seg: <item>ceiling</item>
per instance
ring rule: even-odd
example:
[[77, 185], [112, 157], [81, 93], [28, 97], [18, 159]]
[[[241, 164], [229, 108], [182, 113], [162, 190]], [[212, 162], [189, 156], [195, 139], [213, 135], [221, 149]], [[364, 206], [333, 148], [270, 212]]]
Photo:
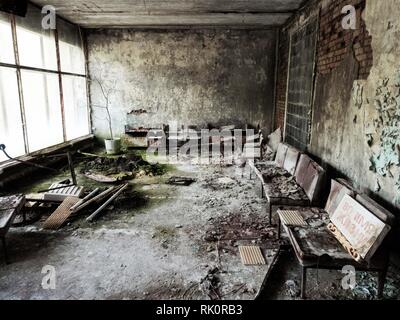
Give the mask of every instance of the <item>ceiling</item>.
[[130, 27], [184, 27], [208, 26], [253, 27], [269, 27], [282, 25], [300, 7], [304, 0], [91, 0], [87, 1], [81, 0], [31, 0], [39, 6], [52, 5], [56, 8], [58, 15], [83, 27], [91, 28]]

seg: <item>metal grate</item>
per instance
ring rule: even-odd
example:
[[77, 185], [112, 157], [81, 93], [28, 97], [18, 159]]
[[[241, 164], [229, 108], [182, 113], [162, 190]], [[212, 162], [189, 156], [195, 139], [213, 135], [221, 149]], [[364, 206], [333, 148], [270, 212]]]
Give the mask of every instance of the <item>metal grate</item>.
[[[64, 188], [58, 189], [55, 188], [59, 188], [64, 186], [59, 184], [54, 184], [48, 189], [50, 190], [52, 191], [47, 191], [44, 195], [44, 200], [58, 201], [62, 202], [63, 201], [68, 197], [76, 197], [78, 198], [82, 196], [83, 192], [83, 187], [72, 186], [68, 186]], [[52, 190], [50, 189], [55, 189], [57, 190]]]
[[302, 151], [306, 151], [309, 141], [311, 120], [313, 88], [315, 57], [317, 26], [317, 21], [313, 20], [292, 35], [291, 40], [291, 46], [288, 90], [286, 116], [285, 131], [285, 141], [289, 144], [296, 147]]

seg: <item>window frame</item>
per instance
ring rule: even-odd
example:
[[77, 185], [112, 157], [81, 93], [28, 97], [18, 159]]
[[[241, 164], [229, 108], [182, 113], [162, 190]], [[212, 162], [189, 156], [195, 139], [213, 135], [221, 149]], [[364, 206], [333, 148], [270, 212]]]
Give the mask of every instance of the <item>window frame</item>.
[[[60, 99], [61, 115], [62, 119], [63, 143], [74, 141], [67, 139], [67, 133], [65, 117], [64, 103], [63, 76], [68, 76], [84, 78], [86, 79], [86, 91], [88, 123], [88, 135], [92, 133], [91, 124], [90, 100], [89, 87], [88, 70], [87, 47], [86, 40], [84, 36], [81, 37], [85, 69], [84, 73], [78, 73], [62, 71], [61, 55], [60, 50], [58, 29], [53, 30], [56, 49], [57, 70], [53, 70], [44, 68], [40, 68], [21, 65], [19, 57], [16, 16], [10, 14], [4, 13], [5, 16], [8, 16], [12, 33], [13, 49], [14, 50], [15, 64], [6, 63], [0, 62], [0, 66], [14, 69], [16, 70], [18, 87], [19, 101], [20, 110], [22, 122], [22, 128], [24, 140], [25, 152], [23, 156], [27, 156], [57, 145], [52, 145], [37, 151], [31, 152], [29, 148], [29, 141], [27, 131], [27, 126], [22, 80], [22, 76], [21, 74], [23, 70], [40, 72], [46, 74], [54, 74], [58, 76], [58, 82]], [[78, 26], [58, 16], [57, 19], [61, 19], [70, 24], [78, 28], [78, 30], [81, 34], [81, 28]], [[38, 11], [41, 8], [34, 6]], [[83, 136], [76, 139], [80, 139], [86, 136]]]

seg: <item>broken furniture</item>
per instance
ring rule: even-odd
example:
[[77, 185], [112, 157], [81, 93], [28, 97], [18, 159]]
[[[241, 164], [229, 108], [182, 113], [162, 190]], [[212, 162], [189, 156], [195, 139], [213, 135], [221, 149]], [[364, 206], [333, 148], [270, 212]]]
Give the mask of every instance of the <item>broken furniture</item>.
[[7, 264], [9, 263], [8, 258], [6, 243], [6, 236], [17, 214], [21, 211], [25, 204], [25, 196], [21, 195], [13, 195], [15, 196], [0, 197], [0, 239], [1, 237], [3, 247], [5, 260]]
[[147, 138], [147, 146], [150, 147], [160, 147], [164, 144], [161, 142], [167, 138], [163, 129], [153, 129], [149, 131]]
[[[387, 232], [393, 224], [395, 219], [392, 214], [365, 195], [358, 195], [344, 185], [340, 186], [337, 181], [332, 181], [332, 188], [325, 209], [317, 208], [299, 208], [295, 209], [308, 224], [304, 226], [282, 224], [289, 237], [291, 244], [302, 269], [301, 298], [305, 297], [307, 273], [307, 269], [319, 269], [340, 270], [345, 266], [350, 265], [359, 271], [378, 272], [378, 298], [382, 298], [384, 282], [387, 272], [389, 260], [389, 252]], [[346, 239], [342, 234], [348, 234], [356, 231], [353, 238]], [[333, 224], [332, 220], [338, 222], [338, 226]], [[343, 226], [337, 221], [344, 221]]]
[[322, 214], [326, 216], [332, 215], [338, 206], [340, 202], [345, 195], [355, 196], [355, 192], [353, 188], [346, 181], [342, 179], [331, 179], [331, 189], [324, 209], [316, 208], [292, 208], [289, 210], [278, 210], [278, 217], [279, 215], [277, 230], [278, 235], [278, 239], [280, 239], [281, 225], [282, 224], [289, 227], [306, 226], [308, 225], [306, 221], [303, 216], [303, 212], [306, 212], [310, 210], [315, 212], [316, 215]]
[[[289, 176], [295, 174], [295, 168], [293, 171], [291, 161], [297, 162], [300, 155], [300, 152], [293, 148], [291, 148], [292, 152], [290, 152], [285, 168], [285, 162], [287, 153], [290, 147], [284, 143], [280, 143], [278, 146], [274, 161], [264, 161], [255, 159], [251, 159], [247, 161], [250, 169], [249, 174], [250, 179], [252, 179], [252, 173], [253, 171], [262, 183], [265, 177], [272, 177], [276, 175], [285, 175]], [[292, 158], [290, 155], [293, 155], [293, 161]]]
[[84, 188], [73, 185], [53, 184], [52, 184], [49, 189], [45, 194], [44, 192], [44, 198], [42, 199], [46, 200], [58, 202], [63, 202], [66, 198], [70, 197], [74, 197], [79, 198], [81, 197], [84, 191]]
[[244, 172], [246, 165], [246, 163], [250, 162], [254, 164], [254, 160], [257, 159], [262, 159], [262, 152], [263, 138], [261, 130], [257, 135], [246, 137], [246, 141], [243, 147], [243, 154], [244, 164], [242, 168], [242, 177], [244, 176]]
[[109, 188], [98, 195], [96, 194], [99, 192], [99, 188], [97, 188], [91, 192], [85, 197], [82, 199], [76, 196], [70, 196], [64, 199], [64, 200], [45, 222], [43, 226], [44, 229], [56, 230], [60, 228], [67, 220], [71, 216], [79, 212], [85, 208], [95, 203], [99, 203], [109, 197], [99, 208], [86, 219], [87, 221], [91, 222], [128, 187], [128, 183], [124, 185], [115, 186]]
[[243, 154], [246, 160], [247, 159], [262, 159], [262, 154], [263, 136], [261, 131], [260, 130], [257, 134], [250, 136], [246, 136], [246, 141], [243, 148]]
[[124, 140], [128, 147], [132, 147], [147, 148], [155, 145], [159, 145], [163, 139], [167, 136], [165, 135], [164, 126], [160, 126], [156, 128], [133, 127], [129, 125], [125, 125], [125, 133]]
[[126, 124], [125, 128], [126, 140], [129, 142], [129, 146], [140, 147], [148, 147], [148, 142], [147, 138], [148, 134], [151, 129], [147, 128], [134, 128]]
[[274, 162], [249, 162], [250, 167], [261, 181], [262, 189], [262, 195], [266, 197], [268, 202], [269, 223], [272, 224], [272, 214], [273, 206], [307, 206], [317, 204], [324, 180], [325, 172], [319, 165], [308, 156], [299, 152], [298, 150], [285, 144], [280, 144], [277, 153], [276, 158]]

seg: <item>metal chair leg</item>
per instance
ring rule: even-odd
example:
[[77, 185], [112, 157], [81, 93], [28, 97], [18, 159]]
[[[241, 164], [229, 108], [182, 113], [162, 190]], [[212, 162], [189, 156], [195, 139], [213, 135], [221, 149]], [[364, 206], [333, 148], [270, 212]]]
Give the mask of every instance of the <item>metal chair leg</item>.
[[8, 254], [6, 245], [6, 241], [5, 237], [2, 237], [2, 242], [4, 255], [6, 264], [9, 264]]
[[305, 293], [306, 291], [307, 272], [307, 268], [303, 266], [302, 267], [302, 272], [301, 289], [301, 299], [305, 299], [306, 297]]
[[387, 273], [387, 269], [383, 270], [385, 271], [380, 271], [378, 274], [378, 288], [377, 297], [378, 299], [382, 299], [383, 298], [383, 294], [384, 286], [386, 278]]
[[280, 240], [281, 236], [281, 222], [280, 218], [278, 218], [277, 229], [277, 239]]
[[269, 225], [272, 225], [272, 205], [273, 204], [269, 203]]
[[264, 191], [264, 186], [262, 182], [261, 183], [261, 198], [264, 199], [265, 198]]

